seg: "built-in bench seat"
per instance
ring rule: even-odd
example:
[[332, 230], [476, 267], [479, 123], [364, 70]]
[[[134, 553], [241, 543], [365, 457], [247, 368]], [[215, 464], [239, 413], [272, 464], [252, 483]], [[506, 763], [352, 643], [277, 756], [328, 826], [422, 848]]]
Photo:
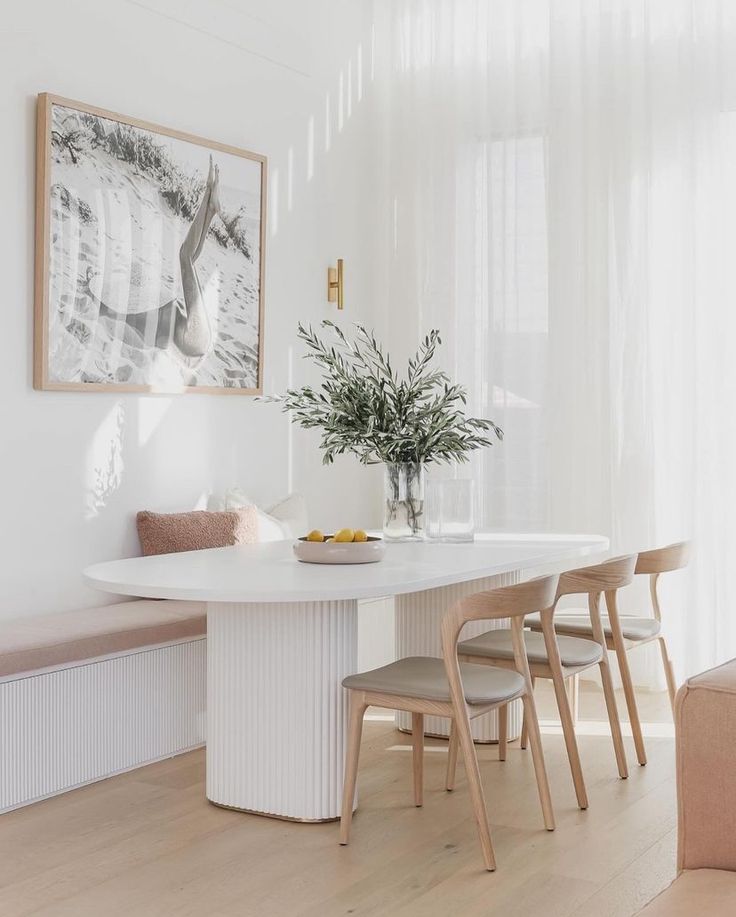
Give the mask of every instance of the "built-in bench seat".
[[198, 747], [204, 743], [206, 688], [206, 612], [203, 604], [171, 601], [140, 600], [84, 610], [35, 617], [0, 623], [0, 813], [105, 777]]
[[203, 604], [194, 602], [139, 600], [100, 607], [33, 617], [0, 623], [0, 677], [21, 674], [169, 642], [206, 636], [206, 612]]

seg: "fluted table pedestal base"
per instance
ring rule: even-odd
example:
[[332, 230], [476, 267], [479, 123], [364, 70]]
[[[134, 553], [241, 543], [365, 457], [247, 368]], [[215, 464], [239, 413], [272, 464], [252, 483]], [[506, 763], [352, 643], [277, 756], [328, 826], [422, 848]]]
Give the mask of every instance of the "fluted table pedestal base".
[[357, 600], [321, 602], [249, 604], [208, 603], [208, 658], [206, 780], [207, 799], [218, 805], [273, 817], [309, 822], [336, 820], [340, 815], [347, 720], [346, 692], [341, 687], [342, 678], [357, 671]]

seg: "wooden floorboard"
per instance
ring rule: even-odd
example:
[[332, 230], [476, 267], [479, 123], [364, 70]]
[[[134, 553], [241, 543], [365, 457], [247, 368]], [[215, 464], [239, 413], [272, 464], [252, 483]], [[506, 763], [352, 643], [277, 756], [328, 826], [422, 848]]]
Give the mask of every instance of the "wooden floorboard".
[[[444, 792], [445, 742], [430, 740], [425, 763], [425, 805], [419, 810], [412, 805], [410, 740], [386, 722], [366, 722], [359, 778], [360, 807], [355, 819], [350, 847], [337, 846], [337, 825], [300, 825], [231, 812], [209, 805], [204, 798], [204, 752], [199, 751], [149, 766], [0, 817], [0, 916], [5, 917], [305, 917], [379, 916], [429, 917], [543, 914], [547, 917], [630, 917], [674, 877], [675, 826], [674, 743], [671, 737], [646, 738], [649, 765], [637, 767], [630, 737], [626, 739], [631, 775], [627, 781], [618, 780], [610, 736], [597, 734], [590, 721], [603, 719], [601, 695], [589, 686], [581, 700], [580, 749], [591, 804], [587, 813], [577, 810], [562, 737], [547, 728], [543, 737], [557, 822], [555, 833], [544, 831], [529, 753], [511, 743], [507, 762], [499, 763], [494, 745], [478, 748], [499, 869], [492, 875], [483, 870], [462, 766], [454, 793]], [[640, 706], [644, 723], [671, 722], [666, 695], [642, 695]], [[554, 705], [545, 685], [537, 691], [541, 718], [553, 717]]]

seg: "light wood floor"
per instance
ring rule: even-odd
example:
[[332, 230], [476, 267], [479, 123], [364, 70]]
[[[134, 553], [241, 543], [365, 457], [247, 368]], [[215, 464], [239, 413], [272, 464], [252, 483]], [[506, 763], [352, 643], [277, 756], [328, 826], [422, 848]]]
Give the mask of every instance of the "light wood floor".
[[[631, 775], [626, 782], [617, 778], [611, 741], [594, 722], [604, 720], [600, 693], [592, 686], [582, 692], [580, 744], [591, 804], [587, 813], [577, 810], [562, 739], [553, 728], [544, 728], [544, 741], [558, 826], [554, 834], [543, 831], [529, 753], [511, 744], [506, 763], [498, 763], [496, 747], [481, 747], [480, 756], [498, 865], [496, 874], [483, 871], [462, 767], [454, 793], [444, 792], [445, 742], [433, 742], [426, 756], [424, 808], [412, 806], [410, 741], [385, 722], [366, 723], [359, 781], [360, 803], [349, 848], [337, 846], [337, 824], [302, 825], [226, 811], [207, 804], [203, 796], [204, 753], [196, 752], [141, 769], [0, 817], [0, 916], [5, 917], [277, 917], [329, 917], [383, 915], [402, 917], [472, 917], [530, 915], [549, 917], [628, 917], [670, 882], [674, 874], [676, 826], [672, 726], [647, 727], [648, 766], [637, 767], [630, 738], [626, 739]], [[671, 723], [665, 694], [641, 696], [642, 720], [649, 725]], [[537, 690], [542, 721], [554, 715], [550, 694], [543, 685]]]

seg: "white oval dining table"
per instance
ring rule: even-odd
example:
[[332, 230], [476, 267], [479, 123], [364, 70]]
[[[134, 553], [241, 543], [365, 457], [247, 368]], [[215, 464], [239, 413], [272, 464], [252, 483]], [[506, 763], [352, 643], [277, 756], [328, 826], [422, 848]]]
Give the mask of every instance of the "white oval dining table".
[[[206, 794], [211, 803], [248, 812], [302, 821], [324, 822], [339, 818], [348, 707], [340, 681], [357, 667], [357, 608], [359, 599], [395, 596], [397, 656], [422, 655], [440, 656], [439, 620], [454, 601], [467, 594], [519, 581], [526, 574], [574, 567], [583, 558], [607, 551], [608, 539], [600, 536], [485, 534], [471, 544], [391, 543], [380, 563], [334, 566], [304, 564], [294, 559], [291, 542], [274, 542], [97, 563], [84, 571], [85, 582], [100, 590], [120, 595], [205, 602], [207, 610], [207, 703]], [[486, 719], [474, 737], [482, 742], [494, 739], [495, 721]], [[439, 719], [426, 725], [427, 732], [446, 735], [446, 723]], [[490, 622], [476, 622], [474, 634], [490, 628]], [[519, 723], [509, 722], [510, 733], [518, 732]]]

